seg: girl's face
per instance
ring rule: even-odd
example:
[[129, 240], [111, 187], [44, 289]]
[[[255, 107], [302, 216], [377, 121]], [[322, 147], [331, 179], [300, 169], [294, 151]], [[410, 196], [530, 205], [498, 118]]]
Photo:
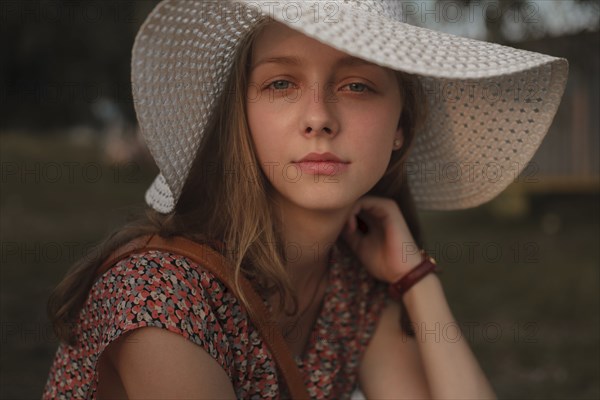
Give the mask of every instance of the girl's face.
[[[396, 138], [402, 140], [402, 131], [398, 127], [401, 110], [401, 97], [397, 81], [393, 71], [350, 56], [293, 30], [280, 23], [273, 23], [266, 27], [256, 39], [251, 62], [246, 103], [249, 127], [261, 168], [275, 189], [278, 202], [288, 202], [305, 209], [331, 211], [349, 207], [376, 184], [386, 171]], [[310, 153], [322, 154], [328, 152], [338, 157], [343, 163], [320, 162], [298, 163]]]

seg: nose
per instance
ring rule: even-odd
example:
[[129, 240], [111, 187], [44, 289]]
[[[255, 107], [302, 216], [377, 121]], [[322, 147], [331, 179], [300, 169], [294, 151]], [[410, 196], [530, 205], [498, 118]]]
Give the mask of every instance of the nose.
[[322, 89], [320, 85], [315, 85], [316, 89], [311, 89], [307, 94], [305, 101], [305, 111], [303, 121], [303, 131], [305, 136], [316, 135], [324, 133], [331, 138], [336, 135], [339, 129], [339, 124], [336, 115], [335, 106], [337, 99], [329, 94], [326, 90]]

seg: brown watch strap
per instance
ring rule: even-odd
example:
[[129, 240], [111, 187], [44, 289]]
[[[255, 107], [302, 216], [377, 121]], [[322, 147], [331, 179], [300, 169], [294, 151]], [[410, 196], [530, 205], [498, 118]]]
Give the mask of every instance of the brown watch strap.
[[421, 262], [397, 281], [389, 285], [389, 295], [396, 300], [401, 300], [403, 295], [414, 285], [428, 274], [431, 272], [439, 272], [439, 268], [434, 258], [430, 256], [423, 250], [421, 250], [422, 258]]

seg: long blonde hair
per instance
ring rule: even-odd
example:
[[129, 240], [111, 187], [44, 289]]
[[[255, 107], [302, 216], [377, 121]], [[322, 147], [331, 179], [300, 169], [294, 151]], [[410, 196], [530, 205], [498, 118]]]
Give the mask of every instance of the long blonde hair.
[[[48, 315], [59, 340], [72, 344], [75, 340], [72, 328], [95, 280], [98, 267], [116, 248], [141, 235], [155, 233], [165, 237], [180, 235], [198, 241], [218, 240], [224, 244], [223, 253], [234, 267], [236, 284], [240, 275], [249, 279], [263, 296], [269, 297], [275, 293], [279, 294], [278, 312], [283, 311], [290, 297], [293, 307], [286, 315], [297, 314], [298, 299], [286, 272], [279, 225], [267, 198], [271, 185], [259, 167], [246, 119], [245, 102], [252, 48], [256, 37], [270, 20], [264, 18], [244, 39], [238, 48], [231, 72], [209, 122], [182, 192], [173, 213], [163, 215], [149, 208], [136, 220], [113, 232], [89, 253], [96, 256], [84, 258], [75, 263], [51, 294], [48, 303]], [[404, 130], [404, 144], [402, 149], [393, 153], [386, 173], [369, 194], [388, 197], [396, 200], [418, 245], [423, 246], [416, 214], [403, 166], [413, 142], [415, 132], [425, 116], [425, 102], [422, 88], [417, 77], [397, 71], [404, 106], [399, 123]], [[239, 300], [252, 316], [254, 312], [242, 290], [238, 285]], [[338, 239], [338, 244], [347, 250], [345, 243]]]

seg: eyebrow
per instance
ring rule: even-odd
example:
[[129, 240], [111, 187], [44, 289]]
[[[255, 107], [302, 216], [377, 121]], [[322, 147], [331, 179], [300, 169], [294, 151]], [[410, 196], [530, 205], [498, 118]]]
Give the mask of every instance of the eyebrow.
[[[251, 67], [251, 71], [262, 65], [267, 64], [279, 64], [295, 66], [299, 66], [303, 65], [302, 60], [295, 56], [280, 56], [278, 57], [270, 57], [259, 61]], [[351, 56], [347, 56], [339, 59], [334, 65], [335, 67], [352, 66], [357, 66], [361, 65], [366, 66], [377, 66], [376, 64], [367, 61], [356, 57]]]

